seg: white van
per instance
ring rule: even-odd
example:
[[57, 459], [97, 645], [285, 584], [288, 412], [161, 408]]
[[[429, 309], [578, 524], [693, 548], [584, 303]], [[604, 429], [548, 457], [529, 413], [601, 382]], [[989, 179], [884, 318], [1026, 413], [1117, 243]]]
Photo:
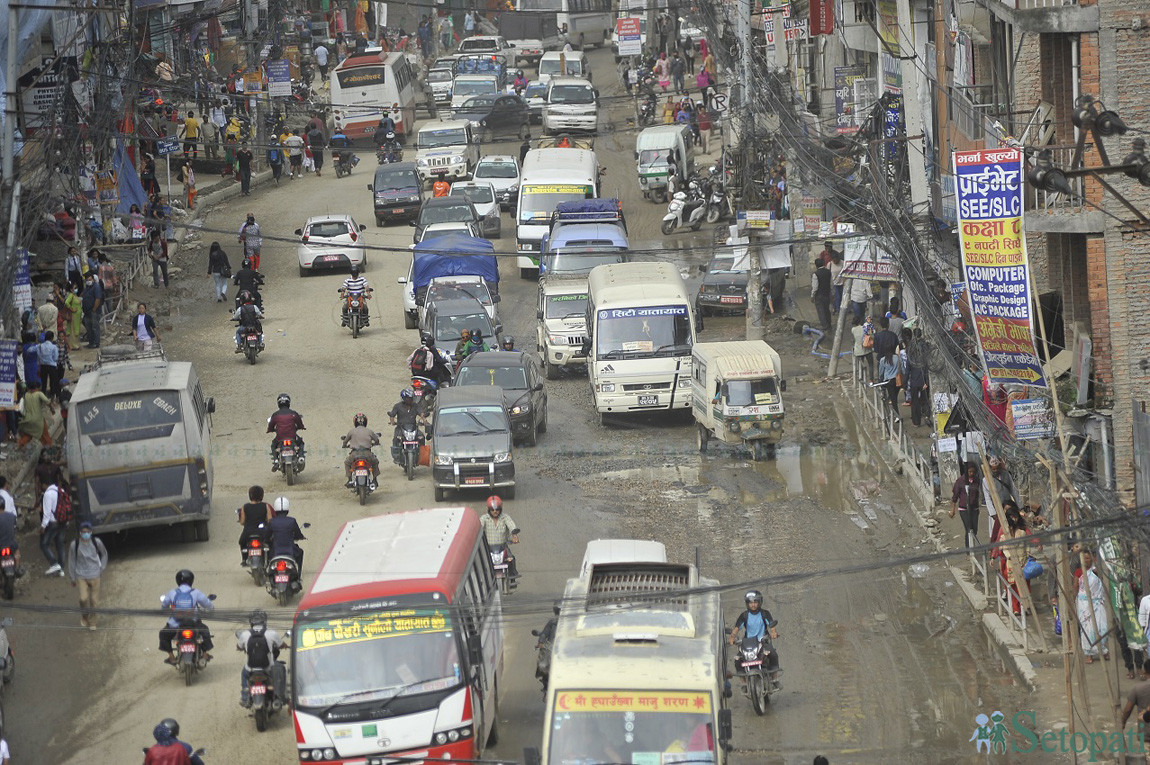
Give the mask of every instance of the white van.
[[667, 155], [673, 149], [681, 159], [678, 171], [685, 178], [692, 177], [695, 167], [693, 138], [689, 125], [661, 125], [646, 128], [640, 132], [636, 138], [635, 155], [639, 184], [645, 198], [658, 203], [665, 202], [668, 182], [668, 170]]
[[[566, 76], [579, 77], [591, 81], [592, 77], [588, 59], [585, 53], [579, 49], [571, 51], [548, 51], [543, 54], [538, 65], [538, 79], [545, 81], [557, 76]], [[562, 61], [566, 63], [566, 72], [563, 71]]]
[[543, 109], [542, 126], [545, 136], [563, 132], [597, 132], [598, 122], [599, 92], [588, 80], [576, 77], [563, 77], [557, 76], [550, 79]]
[[552, 214], [561, 202], [598, 198], [599, 167], [594, 150], [573, 148], [532, 149], [525, 156], [520, 179], [520, 187], [516, 213], [516, 243], [518, 255], [517, 263], [522, 278], [532, 278], [538, 272], [542, 238], [550, 231]]

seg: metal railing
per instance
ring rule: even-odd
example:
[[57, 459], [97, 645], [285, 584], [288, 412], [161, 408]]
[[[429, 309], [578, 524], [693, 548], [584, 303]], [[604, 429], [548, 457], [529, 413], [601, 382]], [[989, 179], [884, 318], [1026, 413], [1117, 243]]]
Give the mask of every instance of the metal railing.
[[[1068, 213], [1080, 211], [1086, 207], [1084, 200], [1085, 190], [1085, 176], [1066, 178], [1073, 192], [1070, 196], [1060, 193], [1040, 189], [1029, 183], [1025, 185], [1026, 210], [1041, 213]], [[1040, 147], [1051, 152], [1051, 160], [1055, 167], [1071, 168], [1076, 147], [1073, 145], [1051, 146]]]
[[[1005, 622], [1017, 633], [1024, 651], [1029, 651], [1027, 628], [1027, 609], [1015, 593], [1014, 589], [1004, 577], [1000, 569], [995, 568], [995, 600], [997, 612], [1001, 618], [1004, 614], [1009, 618]], [[1018, 613], [1014, 612], [1017, 603]]]
[[111, 326], [122, 316], [129, 293], [136, 279], [146, 278], [145, 268], [150, 262], [145, 244], [141, 243], [99, 245], [100, 252], [108, 256], [114, 265], [119, 287], [114, 294], [105, 295], [105, 304], [106, 308], [101, 320], [106, 326]]
[[1054, 8], [1079, 5], [1078, 0], [1002, 0], [1005, 4], [1018, 10], [1024, 10]]

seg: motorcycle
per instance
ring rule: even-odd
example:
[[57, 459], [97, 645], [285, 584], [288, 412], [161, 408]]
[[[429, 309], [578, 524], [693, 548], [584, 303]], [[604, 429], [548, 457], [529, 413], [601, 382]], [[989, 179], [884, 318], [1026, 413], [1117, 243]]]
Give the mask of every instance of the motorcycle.
[[258, 587], [264, 587], [266, 574], [264, 557], [265, 547], [261, 535], [251, 534], [245, 542], [245, 547], [247, 554], [244, 564]]
[[532, 630], [531, 635], [537, 638], [536, 648], [537, 656], [537, 664], [535, 674], [536, 679], [540, 682], [545, 696], [547, 691], [552, 650], [560, 607], [557, 604], [554, 608], [554, 616], [550, 618], [542, 630]]
[[[509, 574], [511, 557], [508, 545], [500, 544], [490, 546], [490, 555], [493, 572], [498, 586], [502, 594], [507, 595], [512, 587], [511, 579]], [[520, 529], [512, 529], [512, 535], [518, 535]]]
[[354, 166], [354, 155], [349, 151], [340, 151], [334, 152], [334, 164], [336, 177], [339, 178], [345, 175], [350, 175]]
[[[206, 667], [203, 646], [203, 634], [194, 620], [186, 619], [180, 619], [178, 623], [175, 642], [178, 659], [175, 665], [176, 670], [183, 675], [186, 686], [190, 686], [194, 675]], [[207, 597], [213, 601], [217, 598], [215, 594], [211, 594]]]
[[419, 454], [425, 439], [423, 432], [417, 427], [413, 429], [404, 428], [402, 432], [400, 459], [400, 465], [404, 470], [409, 481], [413, 480], [419, 461]]
[[266, 588], [269, 594], [276, 599], [277, 604], [282, 607], [287, 605], [288, 601], [292, 594], [299, 592], [302, 588], [300, 581], [300, 572], [293, 555], [277, 555], [268, 562], [268, 574], [266, 582]]
[[714, 224], [729, 216], [734, 216], [726, 190], [722, 180], [717, 174], [716, 170], [712, 167], [712, 175], [703, 183], [703, 196], [707, 201], [705, 219], [708, 224]]
[[681, 228], [689, 227], [695, 232], [702, 226], [707, 205], [706, 199], [701, 195], [697, 181], [691, 181], [688, 185], [688, 192], [676, 192], [668, 205], [668, 210], [662, 221], [661, 228], [662, 235], [669, 235]]
[[736, 660], [737, 667], [746, 679], [746, 691], [757, 714], [763, 715], [770, 702], [770, 691], [780, 689], [776, 677], [782, 671], [778, 669], [768, 671], [765, 666], [773, 649], [769, 636], [765, 635], [760, 638], [744, 637], [739, 646], [739, 654]]
[[358, 449], [352, 451], [352, 481], [350, 488], [359, 498], [360, 506], [365, 505], [367, 496], [377, 488], [377, 483], [372, 473], [370, 455], [372, 450]]
[[403, 152], [401, 147], [395, 142], [390, 142], [378, 147], [377, 148], [377, 162], [381, 165], [391, 163], [396, 163], [402, 161]]
[[411, 387], [414, 393], [416, 407], [426, 418], [434, 409], [435, 400], [437, 395], [438, 384], [432, 379], [424, 376], [416, 375], [411, 376]]
[[240, 333], [241, 349], [241, 353], [248, 359], [250, 364], [255, 365], [257, 356], [264, 347], [261, 337], [261, 334], [251, 327], [241, 327]]
[[273, 472], [282, 470], [289, 486], [294, 485], [296, 475], [304, 470], [305, 464], [305, 455], [302, 448], [297, 439], [287, 438], [278, 440], [272, 467]]
[[0, 550], [0, 587], [2, 587], [3, 597], [8, 600], [14, 599], [15, 581], [18, 576], [18, 570], [14, 552], [10, 547], [5, 547]]
[[369, 326], [369, 316], [366, 309], [367, 296], [361, 291], [346, 291], [340, 290], [345, 302], [343, 323], [351, 329], [353, 338], [357, 338], [362, 328]]
[[[286, 643], [282, 642], [273, 651], [271, 657], [271, 666], [264, 668], [253, 668], [248, 671], [248, 691], [250, 703], [247, 707], [252, 711], [257, 731], [262, 732], [266, 730], [268, 721], [271, 715], [281, 710], [285, 706], [286, 676], [286, 665], [275, 657], [278, 651], [286, 647]], [[239, 643], [245, 630], [236, 630], [237, 650], [246, 654], [246, 648]], [[290, 631], [284, 636], [285, 640], [290, 639]]]

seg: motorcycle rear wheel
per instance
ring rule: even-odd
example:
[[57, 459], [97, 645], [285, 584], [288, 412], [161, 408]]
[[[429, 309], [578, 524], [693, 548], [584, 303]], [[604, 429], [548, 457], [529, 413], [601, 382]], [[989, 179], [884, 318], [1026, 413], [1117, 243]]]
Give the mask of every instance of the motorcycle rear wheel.
[[266, 706], [262, 705], [254, 710], [255, 723], [257, 731], [262, 732], [266, 731], [268, 720], [268, 714]]
[[277, 591], [275, 594], [277, 604], [281, 607], [287, 607], [289, 597], [289, 593], [286, 589], [281, 591]]
[[368, 492], [366, 483], [358, 485], [358, 491], [359, 505], [364, 506], [366, 502]]
[[294, 464], [290, 464], [284, 466], [284, 471], [288, 486], [293, 486], [295, 482], [295, 469]]
[[3, 595], [6, 600], [14, 600], [14, 577], [6, 577], [3, 586]]
[[262, 567], [254, 570], [252, 575], [256, 585], [262, 588], [265, 584], [265, 572]]

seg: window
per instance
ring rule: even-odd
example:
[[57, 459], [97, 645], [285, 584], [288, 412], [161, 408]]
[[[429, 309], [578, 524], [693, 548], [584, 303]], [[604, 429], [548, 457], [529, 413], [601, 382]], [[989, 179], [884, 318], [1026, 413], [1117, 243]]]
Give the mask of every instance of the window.
[[203, 396], [201, 388], [198, 382], [194, 386], [192, 398], [197, 417], [200, 428], [202, 429], [207, 413], [206, 403]]

